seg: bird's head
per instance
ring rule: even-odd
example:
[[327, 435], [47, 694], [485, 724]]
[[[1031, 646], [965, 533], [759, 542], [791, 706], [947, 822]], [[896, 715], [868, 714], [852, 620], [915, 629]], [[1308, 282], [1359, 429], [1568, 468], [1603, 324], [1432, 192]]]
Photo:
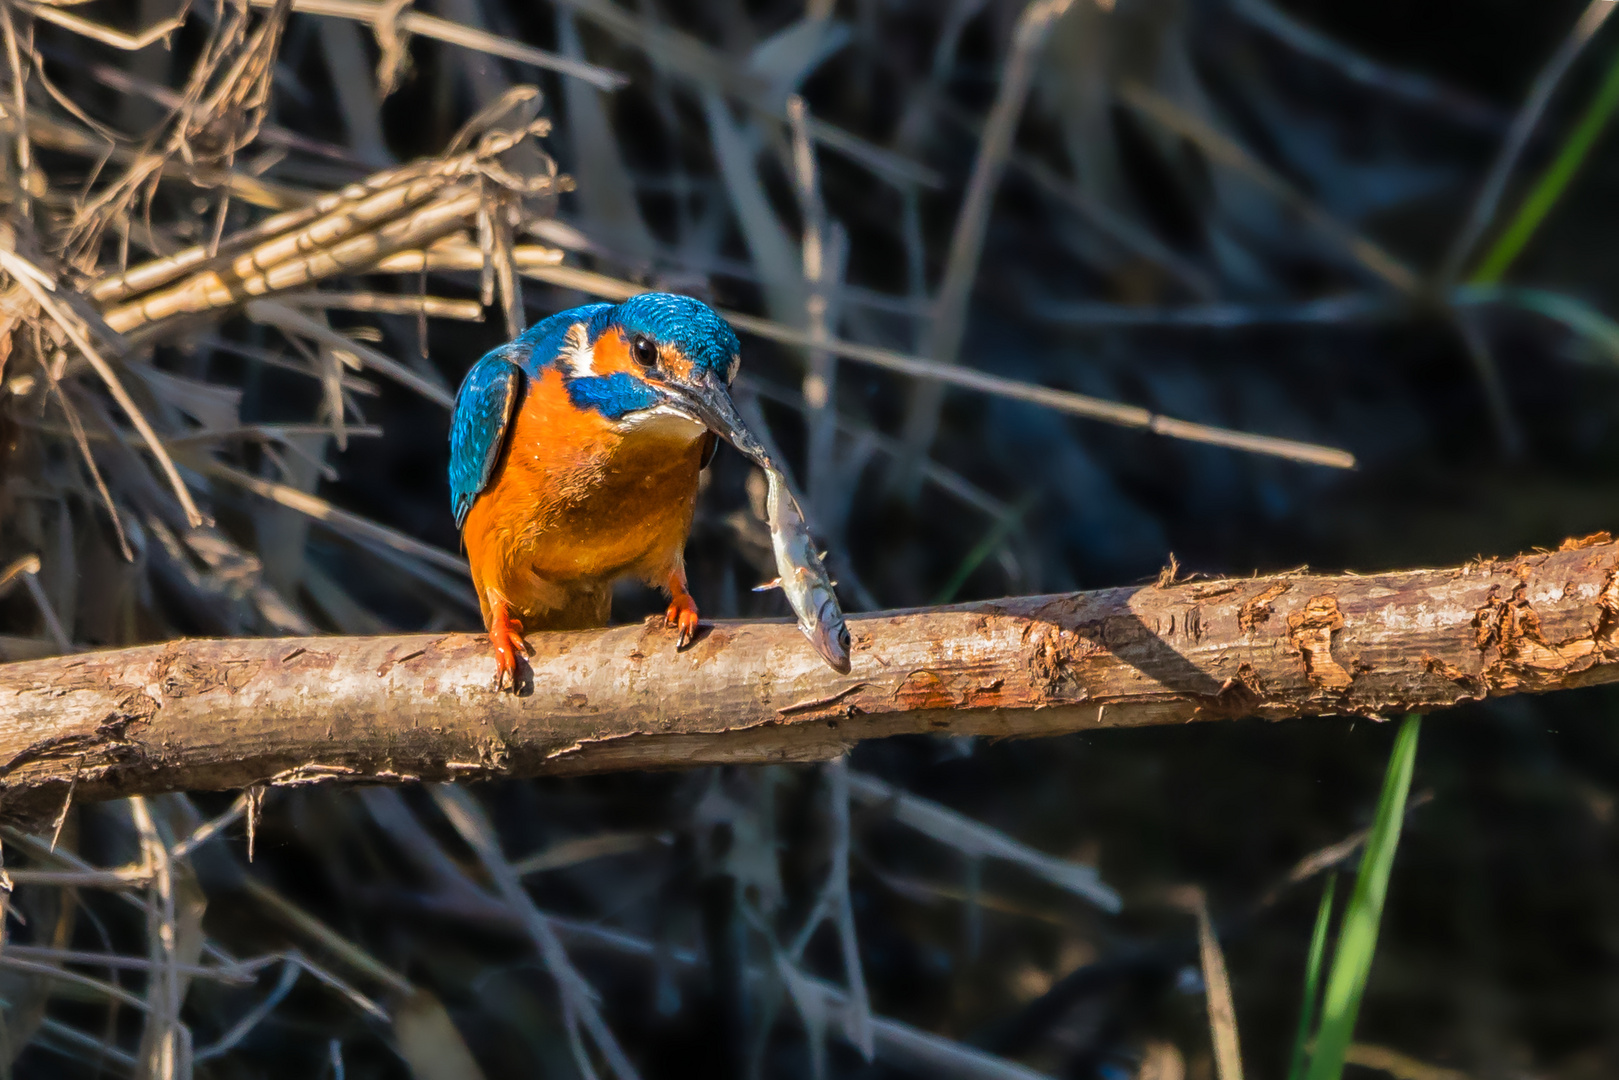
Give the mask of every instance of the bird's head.
[[761, 465], [769, 463], [765, 450], [737, 414], [729, 389], [740, 365], [740, 345], [732, 328], [710, 306], [689, 297], [647, 292], [615, 305], [596, 305], [587, 318], [570, 327], [558, 358], [573, 402], [581, 408], [591, 408], [626, 429], [662, 419], [690, 421], [695, 438], [704, 429], [715, 432]]

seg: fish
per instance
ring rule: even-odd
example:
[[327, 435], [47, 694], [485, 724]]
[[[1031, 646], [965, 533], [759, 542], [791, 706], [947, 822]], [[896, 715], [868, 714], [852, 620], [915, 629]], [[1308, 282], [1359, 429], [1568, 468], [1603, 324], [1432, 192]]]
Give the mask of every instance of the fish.
[[831, 581], [808, 531], [803, 514], [781, 473], [771, 466], [764, 466], [768, 485], [767, 516], [779, 579], [775, 582], [759, 587], [758, 591], [777, 585], [781, 587], [796, 615], [798, 627], [825, 662], [840, 674], [851, 672], [851, 638]]
[[713, 417], [709, 426], [758, 466], [767, 478], [767, 521], [779, 577], [776, 581], [756, 588], [756, 592], [780, 586], [794, 611], [798, 627], [825, 662], [841, 674], [851, 672], [851, 639], [831, 579], [811, 538], [801, 509], [790, 490], [785, 477], [771, 458], [765, 444], [749, 431], [739, 414]]

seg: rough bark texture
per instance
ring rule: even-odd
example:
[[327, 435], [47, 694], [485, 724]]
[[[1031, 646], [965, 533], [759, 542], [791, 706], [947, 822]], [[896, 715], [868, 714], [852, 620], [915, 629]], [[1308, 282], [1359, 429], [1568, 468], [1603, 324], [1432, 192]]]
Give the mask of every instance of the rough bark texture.
[[0, 665], [0, 813], [51, 813], [73, 786], [74, 798], [341, 780], [381, 782], [814, 759], [836, 755], [858, 739], [926, 730], [1003, 736], [1252, 716], [1271, 718], [1432, 710], [1483, 697], [1590, 685], [1619, 679], [1619, 546], [1602, 534], [1547, 552], [1450, 568], [1363, 576], [1282, 575], [1125, 588], [863, 616], [850, 621], [856, 649], [850, 676], [833, 673], [787, 623], [720, 623], [681, 653], [661, 625], [533, 635], [532, 688], [519, 697], [490, 690], [494, 660], [482, 636], [196, 640]]

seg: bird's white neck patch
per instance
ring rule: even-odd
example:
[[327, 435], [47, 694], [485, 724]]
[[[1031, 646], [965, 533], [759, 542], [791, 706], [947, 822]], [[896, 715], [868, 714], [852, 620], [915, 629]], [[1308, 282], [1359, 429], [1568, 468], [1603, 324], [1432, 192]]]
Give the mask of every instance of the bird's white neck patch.
[[588, 340], [585, 323], [576, 323], [568, 329], [564, 341], [561, 358], [572, 378], [586, 378], [595, 375], [593, 367], [594, 352], [592, 343]]

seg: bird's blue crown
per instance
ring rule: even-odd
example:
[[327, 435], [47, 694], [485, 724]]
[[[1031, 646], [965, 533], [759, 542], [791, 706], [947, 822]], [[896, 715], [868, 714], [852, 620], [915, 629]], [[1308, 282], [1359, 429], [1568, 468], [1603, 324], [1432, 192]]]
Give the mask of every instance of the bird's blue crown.
[[604, 305], [590, 317], [587, 336], [593, 341], [603, 332], [614, 327], [620, 328], [628, 339], [644, 333], [656, 342], [674, 345], [693, 365], [725, 378], [741, 347], [733, 329], [707, 304], [689, 297], [663, 293], [647, 293], [633, 297], [612, 308]]
[[606, 331], [617, 327], [628, 339], [644, 333], [658, 343], [674, 345], [696, 368], [704, 368], [725, 379], [740, 351], [740, 344], [732, 328], [709, 305], [689, 297], [662, 293], [643, 293], [616, 305], [604, 303], [589, 304], [556, 313], [527, 329], [510, 343], [495, 350], [534, 377], [545, 367], [563, 361], [568, 331], [577, 324], [584, 324], [588, 340], [593, 343]]
[[645, 380], [628, 372], [583, 376], [568, 368], [568, 333], [577, 325], [584, 325], [586, 340], [593, 345], [604, 333], [617, 329], [629, 340], [644, 334], [660, 345], [672, 345], [691, 363], [694, 371], [707, 371], [728, 382], [741, 346], [732, 328], [709, 305], [689, 297], [662, 293], [645, 293], [616, 305], [596, 303], [557, 313], [536, 324], [495, 352], [536, 378], [546, 366], [560, 367], [574, 403], [615, 420], [658, 403], [661, 395]]

